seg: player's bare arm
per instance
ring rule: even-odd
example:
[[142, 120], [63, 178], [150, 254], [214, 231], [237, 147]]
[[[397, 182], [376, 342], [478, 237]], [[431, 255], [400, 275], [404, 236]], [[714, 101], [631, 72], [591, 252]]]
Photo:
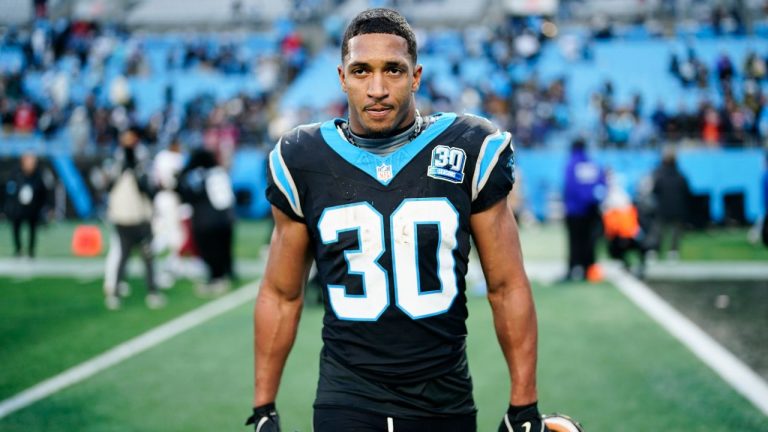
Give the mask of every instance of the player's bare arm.
[[254, 406], [261, 406], [275, 401], [280, 380], [286, 360], [295, 339], [303, 302], [303, 290], [310, 267], [309, 238], [306, 225], [292, 219], [273, 206], [272, 211], [275, 223], [265, 272], [256, 301], [254, 315], [255, 355], [255, 383]]
[[537, 401], [536, 378], [537, 346], [537, 326], [536, 315], [529, 282], [524, 269], [517, 225], [514, 216], [506, 204], [506, 200], [501, 200], [487, 210], [473, 215], [471, 219], [472, 232], [488, 287], [488, 298], [491, 305], [497, 337], [508, 365], [511, 380], [510, 405], [521, 406]]

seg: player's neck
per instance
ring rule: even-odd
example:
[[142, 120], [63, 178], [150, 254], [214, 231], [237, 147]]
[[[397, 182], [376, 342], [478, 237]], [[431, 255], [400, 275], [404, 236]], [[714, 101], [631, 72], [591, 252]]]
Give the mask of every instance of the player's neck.
[[380, 156], [387, 156], [414, 139], [423, 130], [424, 122], [417, 110], [416, 115], [413, 123], [406, 127], [398, 130], [389, 136], [378, 136], [374, 137], [357, 135], [349, 129], [347, 124], [344, 126], [346, 139], [353, 145]]

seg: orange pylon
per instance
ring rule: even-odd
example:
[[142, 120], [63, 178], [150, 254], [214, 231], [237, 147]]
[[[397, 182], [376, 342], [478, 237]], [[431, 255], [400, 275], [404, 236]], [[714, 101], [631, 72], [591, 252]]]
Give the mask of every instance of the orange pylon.
[[99, 255], [102, 251], [102, 235], [98, 226], [92, 225], [78, 225], [74, 231], [73, 234], [71, 246], [72, 252], [75, 256], [83, 256], [90, 257]]

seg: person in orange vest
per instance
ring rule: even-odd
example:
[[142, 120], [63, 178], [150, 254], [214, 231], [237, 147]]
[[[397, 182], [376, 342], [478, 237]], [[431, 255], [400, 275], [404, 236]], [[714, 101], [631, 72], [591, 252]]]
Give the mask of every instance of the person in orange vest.
[[609, 171], [607, 182], [608, 186], [606, 197], [602, 204], [603, 228], [608, 247], [610, 257], [621, 261], [625, 269], [630, 271], [630, 264], [628, 256], [629, 252], [634, 251], [638, 252], [639, 264], [636, 273], [638, 277], [643, 278], [645, 273], [645, 248], [643, 239], [645, 235], [639, 221], [637, 209], [629, 195], [621, 185], [614, 172]]

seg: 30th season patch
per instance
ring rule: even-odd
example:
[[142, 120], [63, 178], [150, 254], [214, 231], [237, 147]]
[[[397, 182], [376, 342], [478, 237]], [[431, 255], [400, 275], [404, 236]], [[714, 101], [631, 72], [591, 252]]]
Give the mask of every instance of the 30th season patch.
[[466, 155], [463, 149], [439, 145], [432, 150], [431, 163], [428, 169], [428, 176], [436, 179], [443, 180], [455, 183], [462, 183], [464, 176], [464, 170], [466, 159]]

